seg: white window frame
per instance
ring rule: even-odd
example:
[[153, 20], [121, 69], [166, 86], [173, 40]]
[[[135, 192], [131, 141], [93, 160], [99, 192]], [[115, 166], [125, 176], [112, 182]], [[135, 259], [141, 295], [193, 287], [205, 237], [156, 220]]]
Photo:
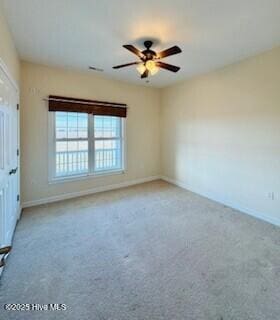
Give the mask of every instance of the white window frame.
[[[65, 176], [60, 177], [56, 176], [56, 144], [55, 129], [56, 131], [55, 122], [55, 112], [48, 112], [48, 176], [48, 180], [49, 184], [80, 180], [112, 175], [123, 174], [126, 172], [126, 118], [120, 118], [121, 127], [120, 129], [121, 135], [120, 139], [112, 138], [94, 138], [94, 116], [88, 116], [88, 155], [89, 159], [88, 166], [88, 172], [81, 174], [76, 174]], [[118, 169], [100, 171], [94, 172], [95, 163], [94, 165], [94, 145], [96, 140], [121, 140], [122, 168]]]

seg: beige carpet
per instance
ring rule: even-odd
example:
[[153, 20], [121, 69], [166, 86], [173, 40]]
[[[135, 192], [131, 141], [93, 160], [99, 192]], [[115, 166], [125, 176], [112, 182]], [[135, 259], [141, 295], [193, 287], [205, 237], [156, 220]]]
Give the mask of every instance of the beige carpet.
[[[1, 280], [0, 297], [0, 319], [33, 319], [150, 320], [249, 320], [280, 320], [280, 229], [162, 181], [157, 181], [136, 186], [25, 210], [16, 232], [13, 250]], [[67, 311], [37, 311], [30, 312], [4, 311], [3, 303], [67, 304]]]

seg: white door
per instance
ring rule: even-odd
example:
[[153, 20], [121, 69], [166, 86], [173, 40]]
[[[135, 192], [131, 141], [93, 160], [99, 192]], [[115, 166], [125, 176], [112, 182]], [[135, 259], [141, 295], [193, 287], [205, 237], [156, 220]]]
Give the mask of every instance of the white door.
[[19, 209], [19, 200], [18, 195], [19, 191], [18, 158], [18, 113], [17, 109], [18, 97], [18, 93], [0, 67], [0, 246], [10, 245], [11, 243], [13, 234], [20, 210]]

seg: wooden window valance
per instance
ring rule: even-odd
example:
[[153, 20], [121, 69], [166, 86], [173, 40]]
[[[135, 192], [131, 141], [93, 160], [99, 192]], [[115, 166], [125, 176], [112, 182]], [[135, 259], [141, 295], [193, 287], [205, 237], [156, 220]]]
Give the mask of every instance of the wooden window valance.
[[109, 116], [126, 117], [127, 113], [127, 105], [122, 103], [114, 103], [102, 101], [83, 99], [72, 98], [59, 96], [50, 95], [48, 99], [49, 105], [49, 111], [54, 112], [54, 111], [71, 112], [88, 113], [88, 114]]

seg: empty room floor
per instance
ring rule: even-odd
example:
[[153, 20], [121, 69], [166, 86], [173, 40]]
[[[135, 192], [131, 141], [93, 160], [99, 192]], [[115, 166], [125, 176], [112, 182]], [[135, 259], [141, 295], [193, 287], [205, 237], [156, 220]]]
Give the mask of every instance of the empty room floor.
[[164, 319], [169, 320], [222, 320], [277, 320], [280, 314], [280, 237], [279, 228], [162, 181], [155, 181], [149, 183], [32, 208], [25, 210], [16, 230], [13, 250], [9, 258], [1, 280], [0, 303], [33, 303], [42, 304], [55, 303], [67, 305], [67, 311], [36, 311], [30, 312], [0, 311], [0, 319], [43, 319], [146, 320]]

